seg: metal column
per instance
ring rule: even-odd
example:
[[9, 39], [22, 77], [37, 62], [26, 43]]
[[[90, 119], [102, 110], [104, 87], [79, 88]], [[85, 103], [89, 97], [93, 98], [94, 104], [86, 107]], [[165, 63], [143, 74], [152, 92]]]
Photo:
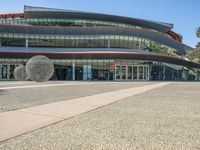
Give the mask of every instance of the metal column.
[[0, 64], [0, 81], [2, 78], [2, 64]]
[[75, 63], [73, 61], [72, 65], [73, 69], [72, 67], [72, 79], [74, 82], [75, 78]]
[[11, 79], [10, 78], [10, 64], [8, 64], [7, 67], [7, 80]]

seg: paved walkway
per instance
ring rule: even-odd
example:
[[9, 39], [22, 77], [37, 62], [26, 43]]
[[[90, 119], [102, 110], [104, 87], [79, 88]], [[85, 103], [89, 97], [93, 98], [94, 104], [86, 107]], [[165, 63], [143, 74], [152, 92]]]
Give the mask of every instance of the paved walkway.
[[37, 106], [26, 108], [8, 112], [0, 113], [0, 142], [22, 134], [41, 128], [49, 125], [66, 119], [75, 116], [95, 109], [101, 107], [118, 101], [122, 99], [126, 98], [157, 88], [158, 88], [166, 85], [170, 83], [159, 83], [140, 87], [136, 87], [122, 90], [120, 90], [104, 93], [79, 98], [53, 103]]
[[[158, 82], [72, 82], [61, 81], [57, 82], [48, 82], [50, 81], [43, 83], [32, 83], [30, 82], [23, 84], [16, 85], [10, 84], [6, 86], [4, 85], [0, 91], [0, 113], [24, 108], [47, 104], [50, 103], [54, 103], [56, 102], [69, 100], [77, 98], [103, 93], [119, 90], [142, 86], [146, 85], [150, 85]], [[1, 87], [1, 82], [0, 85]]]

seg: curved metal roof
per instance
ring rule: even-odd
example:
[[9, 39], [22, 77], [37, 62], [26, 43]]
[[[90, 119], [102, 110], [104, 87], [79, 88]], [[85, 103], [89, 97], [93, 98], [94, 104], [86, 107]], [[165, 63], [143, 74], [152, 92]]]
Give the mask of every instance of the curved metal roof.
[[134, 36], [149, 39], [168, 46], [178, 50], [181, 53], [185, 53], [190, 50], [192, 49], [192, 48], [188, 46], [174, 40], [158, 32], [151, 31], [147, 30], [135, 29], [130, 28], [114, 27], [50, 27], [42, 26], [44, 27], [38, 26], [24, 26], [10, 25], [6, 25], [0, 24], [0, 33], [8, 33], [35, 34], [64, 35], [115, 35]]
[[8, 49], [1, 48], [0, 51], [0, 58], [25, 58], [27, 59], [33, 57], [31, 56], [40, 55], [45, 55], [52, 59], [121, 59], [136, 60], [155, 61], [168, 63], [182, 66], [196, 68], [200, 68], [200, 64], [173, 57], [165, 56], [158, 54], [147, 53], [143, 53], [143, 51], [133, 51], [121, 49], [76, 49], [75, 51], [72, 49], [43, 49], [27, 48], [29, 49], [24, 48]]
[[78, 19], [87, 20], [106, 21], [120, 23], [128, 24], [132, 25], [141, 26], [146, 28], [150, 28], [155, 30], [163, 32], [167, 32], [174, 27], [173, 26], [172, 24], [155, 21], [127, 17], [112, 15], [96, 13], [87, 12], [77, 11], [68, 10], [58, 9], [46, 8], [40, 7], [24, 6], [24, 14], [25, 18], [59, 18]]

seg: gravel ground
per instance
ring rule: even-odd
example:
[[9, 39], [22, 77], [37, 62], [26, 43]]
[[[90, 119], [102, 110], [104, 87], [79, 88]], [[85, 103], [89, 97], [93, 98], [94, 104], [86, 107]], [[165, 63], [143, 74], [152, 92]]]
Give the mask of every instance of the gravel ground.
[[[119, 82], [121, 83], [113, 82], [106, 82], [108, 83], [103, 82], [48, 82], [44, 84], [64, 84], [66, 83], [66, 86], [47, 87], [35, 88], [29, 88], [4, 90], [0, 90], [0, 112], [4, 112], [6, 111], [13, 110], [26, 107], [33, 106], [50, 103], [65, 100], [81, 97], [96, 94], [101, 93], [118, 90], [122, 89], [136, 87], [152, 84], [154, 83], [144, 82]], [[38, 85], [38, 84], [30, 82], [24, 83], [23, 85], [20, 81], [18, 86], [15, 82], [11, 83], [13, 82], [9, 83], [9, 87], [19, 86], [23, 86]], [[75, 84], [73, 85], [68, 85], [70, 84]]]
[[10, 149], [16, 150], [29, 149], [68, 150], [66, 149], [75, 150], [98, 150], [102, 149], [109, 150], [131, 150], [136, 149], [141, 150], [145, 149], [150, 150], [195, 150], [200, 149], [200, 83], [173, 83], [162, 88], [156, 89], [122, 100], [118, 102], [72, 118], [66, 120], [56, 124], [28, 133], [14, 138], [4, 142], [0, 143], [0, 148], [5, 150]]

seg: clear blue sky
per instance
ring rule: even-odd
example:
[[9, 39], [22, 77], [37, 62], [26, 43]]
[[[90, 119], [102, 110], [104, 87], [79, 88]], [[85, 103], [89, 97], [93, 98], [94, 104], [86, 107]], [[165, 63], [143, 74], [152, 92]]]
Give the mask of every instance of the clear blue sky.
[[174, 25], [174, 31], [183, 35], [183, 42], [193, 47], [194, 47], [199, 40], [195, 35], [196, 28], [200, 26], [200, 0], [0, 0], [0, 12], [23, 12], [23, 6], [26, 5], [48, 7], [53, 8], [57, 8], [77, 10], [104, 13], [119, 15], [132, 17], [137, 18], [141, 18], [164, 22], [173, 23]]

